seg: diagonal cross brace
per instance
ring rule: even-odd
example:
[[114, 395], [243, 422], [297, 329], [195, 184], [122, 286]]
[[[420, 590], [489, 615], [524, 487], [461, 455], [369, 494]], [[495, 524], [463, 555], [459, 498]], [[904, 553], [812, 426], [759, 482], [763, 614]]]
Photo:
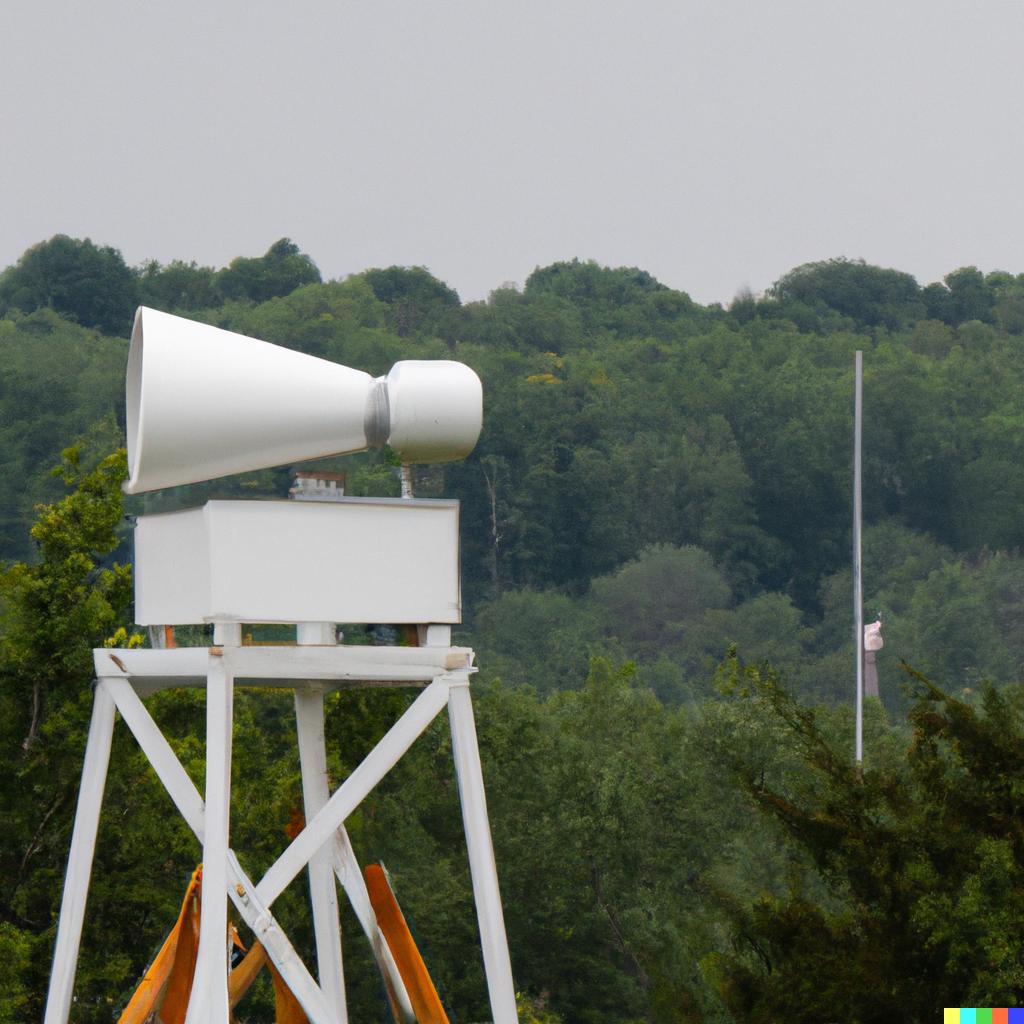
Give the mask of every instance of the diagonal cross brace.
[[[260, 940], [271, 959], [299, 1001], [312, 1024], [338, 1024], [320, 989], [268, 909], [254, 896], [255, 887], [239, 864], [233, 852], [228, 850], [228, 893], [243, 918]], [[205, 834], [205, 814], [203, 801], [197, 789], [126, 677], [108, 677], [102, 679], [122, 716], [188, 824], [202, 845]]]
[[333, 857], [334, 872], [345, 889], [354, 910], [373, 949], [378, 965], [391, 984], [403, 1024], [415, 1024], [416, 1018], [406, 987], [390, 949], [378, 924], [370, 899], [365, 879], [359, 866], [346, 829], [341, 825], [334, 836]]
[[[447, 703], [451, 682], [469, 673], [454, 673], [440, 677], [428, 686], [274, 864], [257, 887], [252, 884], [230, 850], [228, 860], [228, 892], [243, 918], [258, 937], [314, 1024], [336, 1024], [323, 995], [268, 908], [323, 844], [335, 838], [335, 869], [341, 882], [351, 881], [351, 848], [337, 838], [346, 818], [391, 769]], [[204, 804], [200, 794], [125, 675], [102, 677], [120, 712], [198, 840], [203, 843], [205, 828]], [[360, 920], [376, 953], [389, 974], [397, 974], [390, 957], [382, 954], [380, 936], [367, 915], [359, 913]], [[345, 887], [357, 904], [363, 886]]]
[[468, 676], [468, 672], [443, 674], [429, 684], [368, 755], [337, 790], [328, 802], [310, 821], [267, 872], [257, 887], [259, 898], [269, 907], [314, 855], [329, 840], [369, 793], [384, 777], [447, 704], [451, 685], [458, 678]]

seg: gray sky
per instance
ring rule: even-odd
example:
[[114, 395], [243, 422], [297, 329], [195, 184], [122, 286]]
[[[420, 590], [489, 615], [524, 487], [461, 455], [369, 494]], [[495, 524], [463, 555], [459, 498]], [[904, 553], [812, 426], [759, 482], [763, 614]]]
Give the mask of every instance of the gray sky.
[[509, 280], [522, 283], [535, 266], [578, 256], [614, 266], [637, 265], [702, 302], [726, 302], [745, 284], [758, 292], [798, 263], [842, 255], [907, 270], [925, 284], [964, 264], [1024, 272], [1024, 4], [1017, 2], [684, 2], [382, 0], [317, 2], [9, 0], [0, 12], [0, 267], [14, 261], [27, 246], [59, 232], [117, 246], [130, 263], [178, 258], [221, 266], [237, 255], [261, 255], [279, 236], [291, 236], [329, 278], [393, 263], [426, 265], [470, 301]]

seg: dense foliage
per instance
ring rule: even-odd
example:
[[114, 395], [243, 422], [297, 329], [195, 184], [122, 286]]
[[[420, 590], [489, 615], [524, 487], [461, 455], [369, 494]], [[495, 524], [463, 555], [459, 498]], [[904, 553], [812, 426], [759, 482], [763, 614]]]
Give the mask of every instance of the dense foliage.
[[[0, 1022], [40, 1019], [89, 709], [90, 648], [135, 642], [123, 514], [198, 503], [211, 494], [283, 496], [289, 466], [122, 502], [122, 433], [121, 382], [133, 309], [138, 301], [380, 374], [399, 358], [460, 358], [484, 378], [487, 419], [479, 447], [464, 463], [416, 468], [416, 493], [460, 498], [466, 622], [459, 638], [478, 649], [475, 705], [522, 1015], [543, 1024], [636, 1021], [926, 1021], [945, 1003], [1020, 1003], [1024, 850], [1018, 836], [1024, 747], [1024, 560], [1023, 276], [962, 268], [923, 288], [908, 274], [842, 259], [796, 267], [761, 298], [741, 293], [728, 308], [699, 305], [638, 269], [558, 262], [470, 304], [423, 268], [386, 267], [328, 283], [289, 239], [219, 270], [180, 261], [127, 268], [116, 250], [56, 235], [0, 274], [0, 555], [0, 762], [8, 782], [0, 790]], [[170, 924], [199, 850], [128, 734], [117, 727], [74, 1011], [76, 1021], [113, 1021]], [[456, 1019], [482, 1022], [488, 1013], [445, 721], [439, 721], [348, 822], [360, 859], [383, 859]], [[282, 850], [302, 799], [289, 695], [238, 691], [232, 843], [255, 876]], [[851, 765], [850, 487], [853, 353], [865, 350], [865, 575], [868, 616], [882, 618], [881, 701], [869, 700], [864, 778]], [[328, 705], [332, 780], [339, 783], [408, 703], [406, 692], [333, 694]], [[202, 694], [167, 690], [147, 702], [197, 784], [203, 777]], [[353, 1024], [382, 1019], [381, 989], [353, 916], [344, 919]], [[386, 451], [331, 460], [355, 494], [395, 494], [399, 487]], [[303, 954], [313, 938], [299, 878], [274, 907]], [[260, 984], [239, 1009], [240, 1020], [270, 1020], [273, 994]], [[349, 628], [349, 640], [378, 641], [390, 634]]]
[[67, 319], [110, 335], [129, 336], [138, 303], [160, 309], [189, 311], [219, 306], [227, 299], [262, 302], [322, 279], [313, 261], [287, 238], [279, 239], [262, 258], [239, 257], [217, 273], [213, 268], [176, 260], [165, 266], [150, 260], [137, 269], [128, 267], [119, 251], [109, 246], [96, 247], [90, 239], [79, 240], [57, 235], [28, 249], [18, 261], [0, 274], [0, 310], [28, 312], [51, 308]]
[[784, 895], [764, 893], [752, 906], [731, 905], [737, 941], [733, 952], [715, 956], [710, 974], [729, 1008], [741, 1020], [773, 1022], [796, 1007], [795, 1020], [934, 1020], [947, 1005], [1019, 1005], [1022, 995], [1021, 953], [1024, 943], [1019, 914], [1024, 888], [1020, 779], [1024, 770], [1020, 686], [1000, 694], [988, 684], [977, 709], [945, 695], [920, 674], [911, 672], [917, 684], [910, 722], [914, 735], [904, 751], [890, 733], [861, 779], [819, 713], [795, 702], [769, 668], [740, 668], [732, 662], [727, 682], [743, 699], [760, 704], [781, 727], [800, 769], [796, 772], [767, 769], [761, 754], [739, 749], [732, 752], [751, 799], [780, 823], [792, 846], [801, 851], [827, 895], [815, 891], [795, 872]]
[[70, 319], [108, 334], [122, 334], [129, 330], [139, 292], [136, 276], [125, 264], [121, 254], [110, 246], [96, 247], [90, 239], [76, 240], [64, 235], [57, 235], [48, 241], [39, 243], [26, 251], [15, 265], [8, 267], [0, 276], [0, 305], [5, 309], [18, 309], [28, 313], [41, 308], [52, 309]]

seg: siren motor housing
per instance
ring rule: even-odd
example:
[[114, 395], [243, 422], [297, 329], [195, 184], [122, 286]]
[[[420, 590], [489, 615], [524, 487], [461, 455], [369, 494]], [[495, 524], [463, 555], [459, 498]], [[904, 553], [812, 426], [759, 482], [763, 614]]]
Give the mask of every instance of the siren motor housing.
[[[211, 500], [204, 507], [140, 516], [135, 527], [135, 621], [141, 625], [176, 625], [223, 621], [271, 623], [325, 622], [404, 622], [450, 624], [461, 622], [458, 501], [346, 497], [335, 503], [279, 501]], [[312, 584], [308, 573], [294, 570], [308, 562], [309, 552], [316, 551], [318, 563], [332, 567]]]
[[359, 451], [389, 443], [404, 462], [444, 462], [466, 457], [476, 445], [482, 423], [482, 385], [472, 369], [454, 361], [401, 361], [385, 377], [375, 379], [365, 372], [194, 321], [140, 306], [136, 315], [129, 353], [126, 386], [129, 478], [124, 491], [134, 494], [282, 464]]

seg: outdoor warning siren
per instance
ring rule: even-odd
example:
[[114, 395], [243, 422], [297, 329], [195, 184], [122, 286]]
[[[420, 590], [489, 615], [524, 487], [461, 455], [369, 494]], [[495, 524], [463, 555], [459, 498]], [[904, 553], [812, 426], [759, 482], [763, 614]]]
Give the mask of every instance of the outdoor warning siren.
[[404, 462], [444, 462], [466, 457], [476, 444], [482, 426], [482, 385], [474, 370], [458, 362], [409, 360], [396, 363], [386, 377], [375, 379], [365, 372], [142, 306], [136, 314], [127, 367], [126, 388], [129, 479], [123, 487], [129, 495], [284, 464], [390, 445]]

